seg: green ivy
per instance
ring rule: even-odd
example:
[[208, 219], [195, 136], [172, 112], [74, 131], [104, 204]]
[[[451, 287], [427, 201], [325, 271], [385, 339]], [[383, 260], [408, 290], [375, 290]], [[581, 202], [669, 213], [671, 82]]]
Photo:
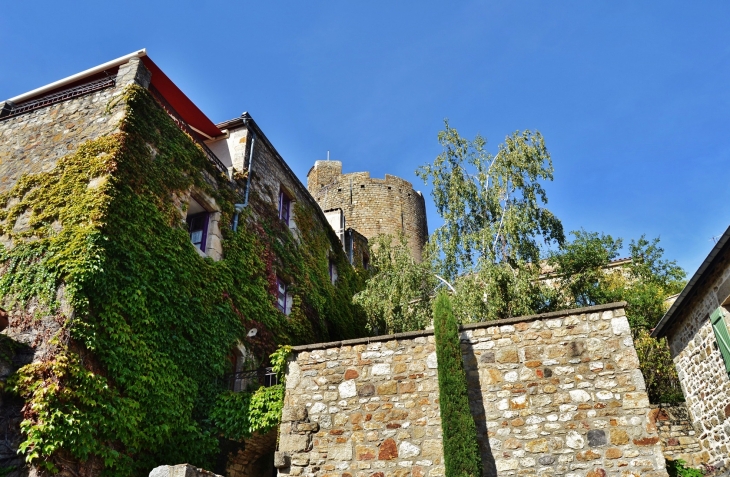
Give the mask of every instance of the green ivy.
[[[46, 314], [55, 315], [63, 325], [43, 361], [22, 367], [10, 381], [10, 388], [25, 400], [22, 450], [27, 460], [51, 470], [63, 470], [69, 460], [99, 462], [109, 476], [145, 475], [158, 464], [186, 462], [209, 468], [218, 452], [217, 432], [241, 435], [239, 429], [263, 429], [277, 421], [283, 399], [283, 386], [258, 390], [251, 395], [227, 393], [223, 377], [230, 368], [229, 353], [239, 341], [262, 360], [278, 345], [362, 335], [364, 320], [349, 299], [362, 281], [347, 263], [334, 235], [306, 223], [314, 217], [305, 210], [297, 209], [298, 240], [276, 220], [276, 205], [269, 205], [260, 223], [253, 221], [253, 214], [243, 213], [237, 233], [228, 228], [241, 192], [208, 161], [198, 145], [182, 132], [144, 88], [132, 86], [108, 108], [108, 114], [126, 108], [118, 133], [83, 143], [75, 152], [60, 159], [52, 171], [23, 177], [12, 190], [0, 195], [0, 234], [11, 238], [14, 247], [0, 250], [0, 303], [20, 309], [36, 301]], [[175, 200], [193, 187], [213, 198], [220, 208], [225, 259], [217, 262], [200, 256], [191, 245]], [[277, 270], [286, 270], [294, 281], [295, 316], [286, 317], [276, 309], [272, 293]], [[327, 263], [332, 256], [341, 272], [337, 288], [328, 282]], [[239, 403], [224, 419], [213, 417], [219, 402]], [[64, 316], [62, 301], [67, 300], [74, 315]], [[246, 338], [246, 329], [260, 329], [255, 338]], [[14, 225], [20, 220], [29, 223], [22, 231]]]
[[703, 470], [694, 468], [687, 466], [687, 462], [681, 459], [671, 460], [667, 458], [667, 471], [670, 477], [702, 477], [706, 474]]

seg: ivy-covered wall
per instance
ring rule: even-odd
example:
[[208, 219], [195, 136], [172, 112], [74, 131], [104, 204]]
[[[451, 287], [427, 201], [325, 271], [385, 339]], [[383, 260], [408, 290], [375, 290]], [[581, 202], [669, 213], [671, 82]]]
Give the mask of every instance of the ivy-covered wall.
[[[242, 186], [217, 171], [191, 138], [180, 130], [144, 87], [130, 86], [108, 103], [102, 118], [120, 117], [117, 131], [76, 145], [50, 170], [24, 176], [0, 196], [0, 234], [12, 240], [0, 248], [0, 301], [12, 313], [7, 336], [14, 337], [51, 317], [58, 327], [35, 337], [30, 347], [46, 347], [10, 377], [4, 390], [24, 399], [21, 452], [32, 464], [71, 475], [145, 475], [157, 465], [186, 462], [210, 468], [218, 452], [220, 430], [211, 420], [211, 412], [227, 393], [224, 375], [230, 368], [229, 353], [241, 341], [255, 357], [263, 361], [278, 345], [356, 337], [364, 334], [362, 315], [349, 301], [363, 280], [348, 264], [336, 238], [311, 209], [296, 208], [297, 238], [277, 220], [276, 204], [256, 205], [265, 215], [244, 211], [238, 231], [229, 230], [235, 203], [241, 203]], [[190, 243], [178, 200], [193, 189], [213, 199], [219, 208], [224, 258], [218, 262], [201, 256]], [[292, 276], [294, 307], [289, 318], [276, 309], [273, 295], [276, 273]], [[334, 287], [329, 280], [328, 267], [330, 258], [338, 265], [339, 279]], [[260, 329], [254, 339], [245, 337], [251, 326]]]

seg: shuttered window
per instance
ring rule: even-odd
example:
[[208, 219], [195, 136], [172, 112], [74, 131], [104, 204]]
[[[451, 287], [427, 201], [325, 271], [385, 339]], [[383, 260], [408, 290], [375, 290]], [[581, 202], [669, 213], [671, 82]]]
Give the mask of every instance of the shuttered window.
[[712, 313], [710, 318], [717, 344], [723, 358], [726, 369], [730, 374], [730, 334], [723, 318], [724, 314], [721, 306]]

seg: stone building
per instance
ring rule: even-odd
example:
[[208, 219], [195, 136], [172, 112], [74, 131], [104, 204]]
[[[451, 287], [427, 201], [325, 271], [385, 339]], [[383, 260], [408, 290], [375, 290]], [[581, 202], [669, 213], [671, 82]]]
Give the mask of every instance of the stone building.
[[[251, 379], [237, 374], [262, 364], [277, 344], [296, 344], [364, 336], [364, 319], [350, 301], [361, 280], [320, 208], [249, 114], [215, 125], [142, 50], [0, 103], [0, 308], [8, 323], [0, 338], [0, 381], [15, 373], [25, 377], [17, 395], [1, 391], [0, 421], [5, 443], [0, 449], [0, 470], [22, 476], [29, 471], [16, 449], [27, 436], [19, 431], [22, 419], [34, 424], [59, 415], [58, 426], [77, 421], [74, 431], [84, 435], [84, 451], [73, 447], [75, 439], [51, 435], [55, 425], [35, 427], [36, 443], [55, 438], [51, 455], [41, 455], [63, 475], [96, 476], [110, 461], [119, 466], [172, 464], [210, 454], [186, 454], [194, 441], [216, 446], [202, 426], [216, 393], [242, 389]], [[220, 466], [231, 475], [249, 475], [261, 468], [273, 469], [274, 436], [230, 447]], [[88, 397], [89, 379], [99, 387]]]
[[[580, 477], [666, 476], [665, 461], [623, 305], [619, 303], [461, 326], [461, 343], [468, 384], [471, 411], [477, 425], [485, 476], [539, 476], [562, 475]], [[364, 339], [299, 346], [289, 366], [277, 464], [280, 476], [443, 477], [444, 471], [436, 355], [433, 331], [421, 331]]]
[[655, 328], [651, 336], [666, 337], [680, 380], [690, 418], [702, 448], [687, 455], [685, 460], [695, 465], [706, 463], [726, 472], [730, 466], [730, 356], [730, 335], [728, 331], [730, 321], [730, 232], [728, 228]]
[[329, 161], [316, 161], [307, 176], [307, 188], [325, 213], [333, 213], [343, 218], [345, 224], [370, 239], [379, 234], [389, 234], [395, 236], [404, 233], [414, 258], [421, 261], [423, 248], [428, 238], [428, 231], [424, 199], [422, 193], [414, 190], [411, 183], [403, 179], [387, 174], [384, 179], [371, 178], [369, 172], [342, 173], [342, 162]]

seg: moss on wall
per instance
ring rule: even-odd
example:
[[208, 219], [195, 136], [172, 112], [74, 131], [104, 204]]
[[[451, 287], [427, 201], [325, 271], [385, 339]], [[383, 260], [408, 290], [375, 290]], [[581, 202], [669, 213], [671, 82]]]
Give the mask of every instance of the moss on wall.
[[[200, 256], [191, 245], [175, 199], [193, 188], [214, 199], [220, 208], [222, 225], [231, 223], [234, 203], [240, 202], [239, 191], [210, 164], [198, 146], [176, 126], [145, 89], [130, 86], [108, 112], [127, 108], [118, 133], [82, 144], [49, 172], [25, 177], [0, 198], [0, 234], [12, 238], [13, 248], [0, 248], [0, 299], [6, 306], [23, 307], [34, 301], [58, 316], [64, 325], [53, 338], [53, 352], [20, 369], [11, 380], [12, 388], [27, 401], [22, 429], [26, 439], [21, 447], [28, 460], [52, 470], [79, 469], [78, 462], [95, 462], [91, 467], [113, 475], [146, 475], [156, 464], [185, 462], [209, 467], [218, 449], [217, 430], [208, 420], [217, 397], [225, 392], [223, 376], [229, 368], [228, 354], [239, 340], [262, 359], [279, 344], [362, 336], [364, 321], [349, 300], [362, 281], [346, 262], [330, 231], [304, 221], [314, 219], [310, 211], [298, 211], [299, 241], [273, 219], [257, 224], [246, 217], [236, 233], [224, 226], [224, 259], [218, 262]], [[292, 276], [296, 307], [288, 318], [274, 307], [271, 283], [277, 269]], [[330, 284], [327, 266], [331, 255], [341, 271], [338, 286]], [[59, 287], [64, 287], [70, 313], [58, 303]], [[245, 331], [254, 326], [261, 330], [257, 337], [248, 340]]]

